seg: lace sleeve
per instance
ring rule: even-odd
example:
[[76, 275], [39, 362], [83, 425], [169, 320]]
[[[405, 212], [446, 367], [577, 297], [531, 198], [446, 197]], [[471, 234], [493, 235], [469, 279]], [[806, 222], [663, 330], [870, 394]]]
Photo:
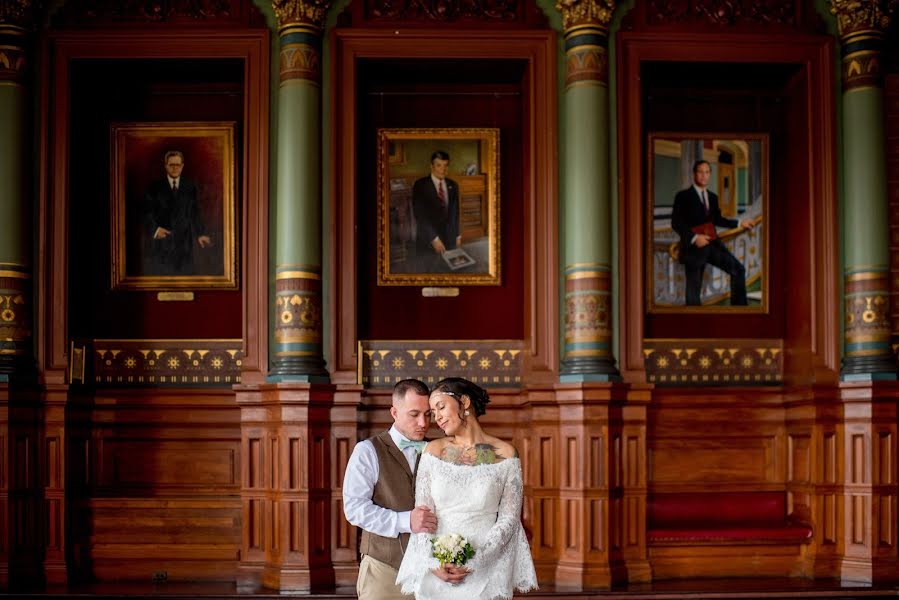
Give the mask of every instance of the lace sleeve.
[[[439, 567], [439, 561], [432, 556], [431, 533], [412, 533], [397, 575], [396, 584], [400, 585], [404, 594], [413, 594], [418, 591], [425, 576], [431, 569]], [[427, 505], [434, 512], [435, 506], [431, 491], [432, 480], [431, 463], [427, 456], [422, 455], [417, 471], [416, 481], [415, 506]]]
[[483, 566], [492, 564], [505, 550], [517, 530], [521, 525], [520, 518], [523, 500], [523, 482], [520, 462], [517, 460], [507, 475], [498, 509], [497, 522], [489, 529], [484, 542], [479, 548], [475, 548], [476, 554], [467, 565], [474, 572]]

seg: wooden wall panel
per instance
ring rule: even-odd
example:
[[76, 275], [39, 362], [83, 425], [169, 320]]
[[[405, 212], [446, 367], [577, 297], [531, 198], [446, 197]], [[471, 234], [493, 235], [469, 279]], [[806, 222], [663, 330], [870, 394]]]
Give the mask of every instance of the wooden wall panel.
[[648, 485], [653, 493], [708, 490], [723, 491], [785, 490], [788, 467], [788, 447], [782, 389], [773, 387], [750, 393], [725, 389], [697, 391], [674, 388], [658, 388], [654, 390], [648, 416]]
[[79, 577], [147, 581], [152, 579], [233, 580], [240, 551], [241, 500], [240, 495], [241, 454], [239, 416], [233, 392], [213, 390], [106, 390], [92, 397], [80, 397], [72, 402], [81, 416], [71, 425], [72, 439], [68, 463], [77, 482], [71, 481], [72, 543]]

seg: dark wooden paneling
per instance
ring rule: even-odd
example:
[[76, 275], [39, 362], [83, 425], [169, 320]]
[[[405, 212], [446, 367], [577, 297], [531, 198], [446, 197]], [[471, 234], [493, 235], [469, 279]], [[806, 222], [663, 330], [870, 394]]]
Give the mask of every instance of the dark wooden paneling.
[[[44, 333], [38, 346], [39, 366], [47, 383], [64, 384], [68, 342], [71, 337], [174, 337], [241, 338], [243, 342], [242, 381], [259, 381], [267, 371], [268, 189], [267, 181], [269, 66], [269, 29], [201, 30], [181, 27], [173, 29], [117, 29], [58, 31], [46, 35], [41, 67], [41, 108], [49, 117], [41, 121], [40, 246], [44, 251], [37, 267], [40, 283], [38, 329]], [[153, 294], [109, 292], [109, 124], [116, 120], [206, 120], [214, 117], [238, 122], [236, 217], [240, 291], [197, 291], [195, 302], [162, 305]]]
[[[410, 30], [398, 38], [392, 31], [334, 30], [334, 91], [332, 149], [333, 228], [330, 235], [340, 243], [332, 245], [331, 272], [336, 274], [330, 296], [334, 301], [331, 335], [333, 356], [328, 357], [334, 382], [355, 382], [356, 370], [356, 341], [365, 332], [377, 327], [376, 321], [394, 313], [398, 293], [403, 301], [405, 318], [421, 324], [411, 337], [420, 339], [424, 330], [432, 337], [482, 337], [484, 331], [499, 331], [500, 323], [491, 323], [485, 328], [471, 328], [469, 323], [484, 322], [484, 315], [497, 315], [491, 294], [501, 290], [463, 288], [461, 298], [413, 298], [409, 290], [377, 291], [395, 301], [375, 312], [360, 302], [373, 285], [370, 262], [374, 222], [364, 218], [373, 202], [371, 170], [374, 164], [371, 135], [360, 135], [360, 128], [371, 115], [356, 115], [361, 89], [368, 89], [359, 78], [365, 73], [360, 64], [413, 57], [426, 64], [438, 61], [455, 64], [457, 70], [482, 60], [522, 65], [518, 82], [522, 100], [516, 109], [521, 132], [511, 131], [515, 125], [503, 115], [479, 114], [474, 104], [469, 110], [450, 105], [433, 96], [428, 99], [444, 108], [427, 116], [423, 99], [415, 100], [414, 113], [392, 123], [408, 126], [501, 125], [510, 140], [519, 139], [503, 166], [502, 178], [511, 178], [502, 195], [510, 201], [508, 219], [522, 225], [522, 237], [506, 249], [516, 232], [503, 232], [504, 286], [518, 287], [498, 320], [506, 327], [521, 332], [526, 345], [523, 377], [534, 383], [554, 381], [557, 368], [558, 322], [555, 277], [557, 266], [557, 218], [555, 142], [556, 130], [555, 55], [554, 34], [544, 31], [523, 31], [498, 38], [487, 33], [443, 30], [439, 34]], [[465, 319], [433, 319], [434, 314], [468, 314]], [[448, 83], [459, 82], [464, 75], [448, 71]], [[390, 338], [409, 327], [401, 322], [399, 328], [390, 328]], [[406, 88], [407, 103], [415, 90]], [[519, 256], [520, 263], [506, 262]], [[500, 110], [489, 102], [487, 109]], [[364, 125], [369, 133], [374, 125]], [[396, 111], [390, 105], [384, 111]]]
[[648, 485], [653, 493], [674, 492], [737, 491], [783, 490], [785, 485], [786, 459], [785, 411], [783, 405], [783, 392], [778, 388], [750, 391], [656, 388], [648, 414]]
[[146, 390], [112, 391], [77, 398], [78, 421], [72, 423], [71, 456], [73, 511], [71, 534], [74, 560], [80, 578], [147, 580], [161, 573], [174, 580], [234, 580], [241, 539], [240, 467], [241, 463], [239, 414], [233, 392], [144, 389]]
[[[521, 268], [525, 246], [525, 182], [528, 122], [527, 65], [525, 60], [487, 61], [480, 59], [442, 61], [435, 65], [433, 60], [406, 60], [365, 61], [358, 66], [359, 82], [357, 108], [359, 117], [358, 184], [360, 190], [377, 190], [377, 128], [410, 128], [483, 127], [499, 129], [498, 181], [502, 275], [501, 286], [466, 286], [456, 298], [424, 298], [420, 286], [381, 286], [377, 284], [378, 204], [373, 193], [358, 194], [358, 272], [357, 331], [360, 339], [522, 339], [524, 323], [522, 296], [525, 276]], [[466, 165], [451, 159], [449, 176], [459, 182], [459, 173]], [[427, 163], [421, 164], [417, 177], [429, 175]], [[392, 309], [402, 305], [402, 312]], [[455, 319], [449, 315], [466, 315]]]
[[[618, 304], [622, 329], [619, 362], [626, 381], [643, 381], [646, 376], [643, 352], [643, 338], [675, 338], [708, 337], [707, 331], [721, 331], [735, 337], [784, 337], [784, 379], [785, 383], [836, 382], [839, 371], [839, 340], [841, 335], [838, 294], [837, 202], [835, 172], [835, 115], [833, 97], [833, 39], [825, 36], [797, 35], [786, 37], [762, 34], [728, 36], [722, 33], [693, 34], [655, 31], [622, 33], [618, 37], [618, 72], [623, 85], [618, 87], [619, 126], [618, 150], [620, 170], [620, 242], [622, 302]], [[644, 284], [644, 246], [645, 135], [656, 127], [694, 131], [735, 130], [766, 131], [772, 134], [771, 227], [771, 309], [768, 315], [646, 315]], [[802, 295], [786, 303], [783, 288], [786, 281]], [[721, 88], [703, 75], [725, 71]], [[647, 83], [641, 78], [648, 67], [652, 76]], [[671, 76], [678, 73], [687, 74], [681, 82]], [[777, 261], [786, 261], [781, 271]]]
[[[110, 289], [110, 195], [110, 124], [125, 122], [192, 121], [235, 121], [235, 163], [236, 189], [241, 190], [243, 158], [244, 63], [236, 59], [181, 59], [173, 58], [155, 60], [81, 59], [71, 62], [71, 114], [69, 169], [69, 196], [78, 209], [69, 211], [69, 279], [71, 291], [68, 304], [70, 336], [84, 338], [239, 338], [241, 334], [241, 290], [197, 290], [193, 302], [159, 302], [155, 292], [116, 291]], [[211, 180], [213, 176], [186, 154], [184, 176], [201, 182]], [[152, 157], [158, 178], [164, 176], [162, 157]], [[238, 193], [235, 209], [239, 215], [244, 199]]]

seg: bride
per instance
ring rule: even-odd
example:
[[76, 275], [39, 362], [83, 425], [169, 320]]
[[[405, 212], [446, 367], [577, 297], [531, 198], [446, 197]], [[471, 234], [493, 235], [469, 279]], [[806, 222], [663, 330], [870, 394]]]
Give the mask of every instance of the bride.
[[485, 413], [489, 397], [482, 388], [463, 378], [447, 378], [438, 383], [431, 394], [429, 402], [434, 418], [447, 437], [429, 442], [418, 465], [415, 506], [428, 505], [436, 514], [438, 522], [437, 536], [454, 532], [466, 538], [475, 550], [475, 556], [460, 568], [449, 564], [442, 567], [432, 555], [431, 533], [412, 534], [398, 573], [397, 583], [405, 594], [415, 594], [416, 600], [488, 600], [512, 598], [513, 589], [524, 592], [537, 588], [537, 581], [528, 543], [520, 519], [523, 497], [522, 471], [517, 452], [513, 446], [484, 432], [477, 419]]

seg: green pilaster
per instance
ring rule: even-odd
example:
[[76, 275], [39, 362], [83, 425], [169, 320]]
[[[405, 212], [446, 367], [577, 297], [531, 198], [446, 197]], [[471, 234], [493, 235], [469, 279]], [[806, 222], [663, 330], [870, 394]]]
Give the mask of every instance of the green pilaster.
[[885, 148], [882, 88], [865, 87], [848, 90], [844, 95], [843, 106], [845, 184], [844, 224], [847, 241], [846, 250], [846, 266], [868, 265], [886, 267], [889, 263], [889, 211], [887, 197]]
[[565, 333], [561, 380], [566, 381], [606, 381], [618, 378], [612, 347], [611, 256], [611, 190], [609, 144], [608, 27], [615, 6], [613, 1], [580, 0], [576, 2], [567, 1], [556, 6], [562, 11], [565, 30], [566, 71], [566, 88], [563, 99], [565, 118], [565, 162], [559, 166], [566, 195], [562, 200], [564, 234], [565, 294]]
[[31, 5], [24, 1], [0, 7], [0, 382], [33, 366], [31, 352], [33, 296], [31, 288], [30, 233], [32, 229], [28, 208], [30, 201], [27, 183], [30, 173], [29, 131], [28, 94], [26, 86], [28, 68], [27, 31], [24, 25], [30, 21]]
[[277, 147], [276, 250], [274, 325], [275, 361], [269, 377], [274, 381], [328, 381], [322, 349], [323, 325], [322, 319], [321, 234], [322, 173], [321, 168], [321, 23], [328, 3], [275, 0], [273, 4], [280, 26], [280, 38]]
[[891, 347], [889, 264], [889, 210], [887, 193], [882, 75], [880, 68], [884, 34], [889, 24], [889, 14], [897, 0], [831, 0], [831, 10], [837, 17], [841, 40], [843, 99], [844, 183], [843, 222], [845, 229], [844, 301], [845, 307], [845, 349], [841, 375], [847, 380], [896, 378], [896, 358]]

